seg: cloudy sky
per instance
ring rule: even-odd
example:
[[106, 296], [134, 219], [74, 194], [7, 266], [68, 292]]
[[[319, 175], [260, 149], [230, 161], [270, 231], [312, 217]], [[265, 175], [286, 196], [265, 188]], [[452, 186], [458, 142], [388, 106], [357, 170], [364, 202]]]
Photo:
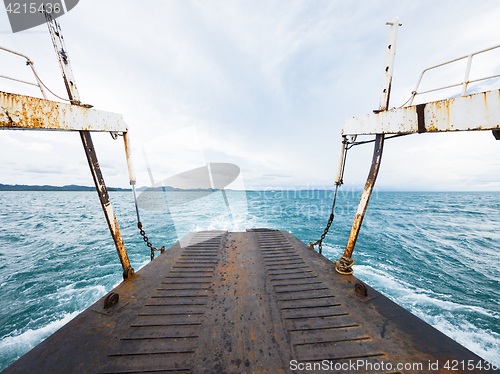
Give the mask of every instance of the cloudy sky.
[[[249, 189], [275, 188], [331, 187], [334, 182], [340, 146], [340, 132], [345, 118], [368, 113], [378, 107], [388, 26], [386, 22], [397, 16], [403, 24], [399, 30], [391, 106], [400, 106], [408, 99], [421, 71], [426, 67], [500, 43], [500, 2], [496, 0], [402, 1], [322, 0], [252, 1], [216, 0], [114, 1], [82, 0], [73, 10], [59, 19], [82, 101], [102, 110], [121, 113], [129, 126], [139, 186], [151, 183], [145, 168], [147, 158], [156, 181], [214, 162], [234, 163], [242, 169], [236, 187]], [[410, 190], [500, 190], [500, 145], [489, 132], [415, 135], [386, 141], [378, 188]], [[0, 184], [93, 185], [78, 133], [6, 131], [0, 132]], [[65, 91], [54, 51], [45, 25], [15, 34], [11, 33], [6, 11], [0, 12], [0, 45], [26, 54], [33, 60], [41, 78], [55, 92], [64, 97]], [[93, 137], [107, 186], [128, 187], [128, 179], [122, 141], [96, 133]], [[353, 148], [349, 153], [345, 181], [347, 186], [363, 186], [369, 168], [373, 148], [372, 144]], [[466, 63], [457, 63], [428, 77], [423, 82], [422, 89], [459, 82], [463, 77]], [[30, 70], [21, 58], [3, 53], [0, 74], [33, 81]], [[500, 51], [476, 58], [471, 78], [500, 73]], [[0, 90], [40, 97], [40, 93], [33, 88], [1, 79]], [[457, 89], [440, 92], [437, 96], [421, 96], [420, 102], [450, 97], [461, 91]], [[500, 88], [498, 80], [482, 84], [477, 90]]]

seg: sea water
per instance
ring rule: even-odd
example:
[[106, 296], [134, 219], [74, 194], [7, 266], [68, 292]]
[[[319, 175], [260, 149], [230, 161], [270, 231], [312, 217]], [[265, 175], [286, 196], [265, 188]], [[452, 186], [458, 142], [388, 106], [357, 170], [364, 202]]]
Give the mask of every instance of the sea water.
[[[356, 276], [420, 318], [485, 359], [500, 365], [500, 192], [382, 192], [374, 191], [354, 252]], [[0, 196], [0, 369], [5, 368], [116, 286], [122, 279], [122, 270], [96, 192], [3, 192]], [[169, 246], [191, 231], [218, 230], [243, 231], [248, 228], [265, 227], [288, 231], [305, 243], [319, 239], [330, 214], [333, 192], [304, 190], [278, 191], [226, 191], [228, 206], [220, 191], [211, 194], [181, 191], [169, 192], [166, 207], [160, 210], [141, 210], [141, 217], [146, 233], [155, 246]], [[136, 271], [149, 262], [150, 253], [139, 235], [132, 192], [110, 192], [111, 198], [130, 260]], [[361, 192], [341, 188], [338, 196], [334, 222], [324, 242], [323, 254], [333, 260], [343, 253]]]

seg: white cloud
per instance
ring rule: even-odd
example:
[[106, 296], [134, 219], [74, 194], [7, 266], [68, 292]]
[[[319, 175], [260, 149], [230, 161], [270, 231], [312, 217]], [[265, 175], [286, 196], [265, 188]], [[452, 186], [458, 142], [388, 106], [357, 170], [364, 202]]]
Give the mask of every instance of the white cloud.
[[[378, 105], [386, 32], [385, 22], [398, 15], [403, 23], [399, 35], [391, 105], [401, 105], [409, 96], [421, 71], [428, 66], [497, 43], [500, 7], [496, 1], [473, 3], [466, 1], [374, 1], [362, 5], [343, 1], [204, 1], [179, 1], [155, 2], [138, 8], [133, 1], [108, 1], [103, 3], [89, 0], [80, 4], [60, 20], [82, 100], [100, 109], [122, 113], [130, 128], [132, 146], [138, 149], [152, 140], [162, 144], [168, 157], [158, 157], [161, 163], [155, 166], [165, 178], [193, 166], [196, 153], [209, 162], [231, 162], [240, 165], [247, 186], [270, 187], [332, 186], [340, 144], [340, 131], [344, 118], [371, 112]], [[478, 148], [466, 159], [446, 158], [448, 154], [459, 152], [464, 142], [439, 142], [444, 151], [422, 152], [416, 160], [406, 150], [437, 145], [430, 135], [409, 140], [397, 139], [387, 143], [378, 185], [391, 188], [483, 189], [484, 185], [497, 186], [500, 178], [488, 176], [500, 174], [493, 159], [496, 143]], [[53, 133], [30, 133], [30, 141], [18, 139], [26, 159], [41, 159], [31, 165], [44, 171], [48, 184], [65, 183], [92, 184], [78, 137], [52, 137]], [[35, 33], [1, 34], [2, 44], [28, 54], [35, 62], [39, 73], [52, 89], [63, 95], [64, 88], [45, 26], [38, 26]], [[127, 187], [128, 181], [122, 141], [112, 141], [108, 136], [94, 135], [96, 147], [107, 185]], [[352, 184], [363, 185], [371, 158], [371, 145], [351, 152], [346, 178]], [[20, 157], [0, 165], [0, 173], [12, 183], [37, 183], [40, 177], [21, 173], [26, 164]], [[494, 63], [498, 58], [478, 58], [475, 74], [500, 72]], [[440, 71], [425, 84], [438, 84], [463, 77], [458, 67], [452, 76]], [[59, 159], [60, 170], [78, 170], [77, 174], [51, 177], [48, 165]], [[14, 66], [12, 74], [30, 80], [30, 73], [22, 63], [9, 60], [7, 67]], [[181, 129], [195, 128], [200, 138], [199, 145], [190, 150], [193, 136]], [[159, 140], [177, 132], [175, 144]], [[14, 86], [2, 80], [0, 90], [14, 90]], [[400, 166], [404, 159], [416, 172], [410, 173]], [[147, 171], [138, 163], [138, 174], [147, 178]], [[498, 83], [483, 83], [482, 88], [498, 88]], [[52, 160], [40, 161], [45, 152]], [[0, 147], [7, 147], [4, 139], [0, 137]]]

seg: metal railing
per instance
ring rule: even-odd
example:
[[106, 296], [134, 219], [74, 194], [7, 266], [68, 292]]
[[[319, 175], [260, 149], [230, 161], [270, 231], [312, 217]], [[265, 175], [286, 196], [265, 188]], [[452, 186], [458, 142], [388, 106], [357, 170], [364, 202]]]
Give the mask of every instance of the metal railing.
[[[420, 77], [409, 101], [407, 106], [412, 105], [414, 99], [416, 95], [424, 94], [441, 90], [454, 87], [462, 86], [462, 92], [461, 96], [465, 96], [467, 91], [467, 87], [469, 83], [473, 83], [484, 80], [500, 77], [500, 74], [498, 74], [473, 80], [469, 80], [469, 76], [471, 68], [473, 55], [474, 56], [500, 47], [500, 45], [496, 45], [458, 58], [430, 67], [422, 71]], [[464, 78], [462, 82], [421, 92], [418, 92], [418, 89], [421, 82], [424, 74], [428, 71], [463, 59], [467, 59], [467, 65]]]
[[22, 83], [39, 87], [44, 98], [47, 99], [46, 92], [44, 91], [44, 87], [38, 76], [34, 67], [34, 62], [28, 57], [27, 56], [20, 53], [1, 46], [0, 45], [0, 50], [4, 50], [5, 51], [22, 57], [26, 59], [26, 64], [31, 68], [34, 75], [37, 83], [34, 83], [15, 78], [10, 77], [2, 75], [0, 75], [0, 78], [2, 78]]

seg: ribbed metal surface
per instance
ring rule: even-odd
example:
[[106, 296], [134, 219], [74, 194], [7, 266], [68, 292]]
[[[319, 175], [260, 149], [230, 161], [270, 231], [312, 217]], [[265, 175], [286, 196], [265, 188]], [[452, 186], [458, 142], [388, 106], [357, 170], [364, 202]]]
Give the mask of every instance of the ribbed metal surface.
[[278, 301], [284, 328], [288, 332], [295, 359], [302, 362], [310, 362], [327, 360], [336, 361], [350, 359], [367, 359], [378, 358], [386, 355], [374, 345], [372, 339], [352, 317], [348, 311], [337, 301], [335, 295], [324, 283], [322, 278], [305, 262], [297, 251], [280, 231], [257, 231], [256, 236], [268, 274]]
[[148, 300], [138, 312], [134, 322], [120, 339], [118, 343], [108, 355], [108, 362], [104, 366], [110, 368], [99, 373], [150, 373], [154, 372], [185, 373], [191, 373], [189, 362], [199, 343], [198, 330], [203, 321], [208, 296], [207, 292], [211, 286], [215, 268], [219, 260], [223, 233], [205, 233], [201, 232], [193, 235], [191, 242], [196, 243], [186, 246], [178, 258]]
[[[142, 269], [135, 280], [123, 282], [111, 292], [120, 294], [118, 304], [103, 310], [103, 298], [5, 370], [5, 373], [175, 373], [317, 373], [326, 372], [310, 366], [307, 370], [295, 370], [293, 362], [307, 364], [347, 365], [329, 372], [387, 374], [428, 372], [428, 365], [416, 370], [398, 370], [397, 364], [440, 362], [440, 369], [432, 373], [448, 373], [443, 367], [447, 360], [473, 360], [478, 363], [478, 357], [369, 287], [366, 296], [356, 292], [357, 277], [337, 274], [331, 262], [286, 232], [264, 229], [253, 229], [243, 233], [205, 232], [190, 234]], [[364, 362], [364, 367], [352, 368], [351, 363]], [[483, 370], [465, 372], [489, 373]], [[384, 370], [376, 365], [384, 362]]]

